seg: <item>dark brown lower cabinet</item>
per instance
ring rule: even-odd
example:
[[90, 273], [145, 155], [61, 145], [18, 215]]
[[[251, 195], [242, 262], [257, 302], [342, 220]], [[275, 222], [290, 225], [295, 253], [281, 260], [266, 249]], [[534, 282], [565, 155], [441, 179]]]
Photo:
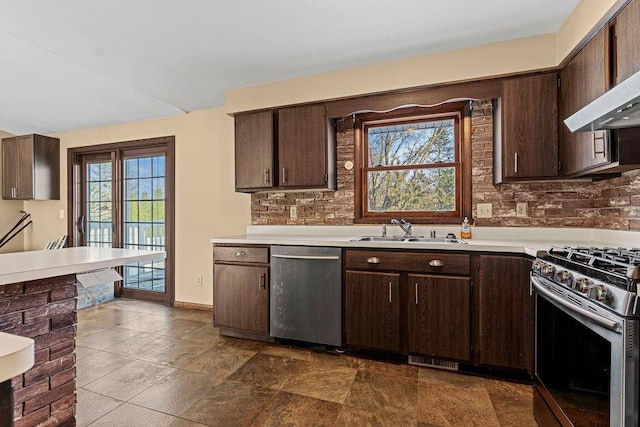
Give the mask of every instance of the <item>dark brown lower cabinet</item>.
[[437, 357], [468, 361], [471, 356], [471, 287], [469, 278], [426, 275], [412, 275], [408, 275], [409, 281], [408, 324], [408, 336], [409, 352]]
[[529, 274], [532, 262], [526, 258], [514, 256], [482, 255], [479, 259], [478, 314], [479, 324], [479, 346], [478, 364], [489, 365], [517, 369], [526, 369], [529, 374], [533, 374], [534, 348], [534, 300], [529, 291]]
[[269, 270], [267, 266], [228, 265], [223, 264], [216, 264], [214, 268], [214, 304], [215, 326], [251, 332], [269, 334]]
[[400, 293], [399, 288], [400, 274], [375, 272], [347, 271], [345, 285], [345, 321], [346, 343], [366, 348], [395, 352], [400, 351]]

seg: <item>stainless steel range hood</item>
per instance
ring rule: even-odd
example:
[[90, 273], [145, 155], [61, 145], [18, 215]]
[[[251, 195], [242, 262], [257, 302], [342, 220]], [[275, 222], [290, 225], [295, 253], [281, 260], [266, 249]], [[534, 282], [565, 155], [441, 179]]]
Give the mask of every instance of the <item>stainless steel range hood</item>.
[[565, 120], [564, 122], [571, 132], [584, 132], [605, 129], [612, 129], [634, 127], [640, 127], [640, 72], [637, 72]]

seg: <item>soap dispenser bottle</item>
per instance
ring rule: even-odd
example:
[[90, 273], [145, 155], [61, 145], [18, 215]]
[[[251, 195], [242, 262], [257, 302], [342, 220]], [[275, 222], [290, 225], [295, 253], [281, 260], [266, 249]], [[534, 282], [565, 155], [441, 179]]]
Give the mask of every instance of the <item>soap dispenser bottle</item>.
[[465, 217], [462, 223], [461, 235], [460, 235], [462, 239], [470, 239], [471, 237], [471, 232], [470, 225], [469, 221], [467, 217]]

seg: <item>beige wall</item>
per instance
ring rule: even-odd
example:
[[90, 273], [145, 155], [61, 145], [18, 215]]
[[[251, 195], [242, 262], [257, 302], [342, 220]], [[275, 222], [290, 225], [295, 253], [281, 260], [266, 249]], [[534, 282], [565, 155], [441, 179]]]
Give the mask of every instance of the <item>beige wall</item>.
[[408, 88], [475, 79], [492, 76], [557, 67], [573, 49], [612, 9], [624, 0], [582, 0], [558, 32], [468, 48], [376, 64], [248, 87], [231, 89], [226, 94], [226, 106], [229, 113], [293, 104]]
[[[243, 234], [250, 221], [249, 206], [250, 200], [249, 195], [234, 193], [233, 119], [225, 114], [222, 107], [194, 112], [181, 116], [116, 126], [70, 132], [52, 135], [61, 138], [61, 201], [25, 201], [25, 207], [34, 217], [34, 227], [25, 237], [25, 249], [41, 249], [47, 241], [67, 233], [67, 219], [59, 219], [59, 209], [67, 210], [66, 176], [67, 167], [66, 160], [67, 148], [170, 135], [175, 135], [176, 141], [176, 301], [211, 305], [213, 300], [212, 283], [212, 247], [209, 241], [210, 237]], [[204, 285], [196, 286], [196, 275], [203, 275]]]

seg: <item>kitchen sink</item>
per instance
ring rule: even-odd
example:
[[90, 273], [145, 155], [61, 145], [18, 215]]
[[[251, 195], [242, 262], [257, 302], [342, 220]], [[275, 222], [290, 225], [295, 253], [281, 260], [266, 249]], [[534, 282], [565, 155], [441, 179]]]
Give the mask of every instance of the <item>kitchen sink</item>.
[[377, 241], [386, 242], [384, 241], [395, 242], [393, 241], [401, 242], [405, 241], [405, 237], [401, 236], [364, 236], [356, 238], [350, 240], [353, 241]]
[[428, 243], [457, 244], [466, 244], [468, 243], [460, 239], [449, 237], [437, 237], [407, 236], [364, 236], [351, 239], [351, 241], [370, 241], [387, 242]]
[[408, 237], [403, 241], [407, 242], [411, 242], [434, 243], [457, 244], [467, 244], [467, 242], [463, 240], [455, 238], [439, 237], [429, 238], [431, 237]]

